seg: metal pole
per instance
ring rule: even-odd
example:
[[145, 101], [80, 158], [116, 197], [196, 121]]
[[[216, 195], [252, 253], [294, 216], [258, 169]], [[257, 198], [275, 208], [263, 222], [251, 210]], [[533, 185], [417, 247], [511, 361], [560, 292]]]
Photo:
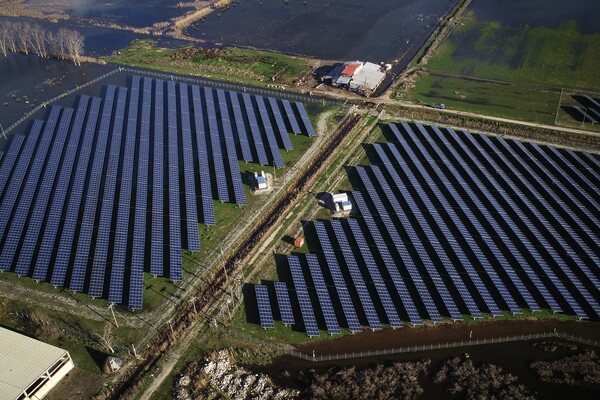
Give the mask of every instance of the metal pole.
[[0, 128], [2, 131], [2, 133], [5, 139], [6, 139], [6, 135], [1, 123], [0, 124]]

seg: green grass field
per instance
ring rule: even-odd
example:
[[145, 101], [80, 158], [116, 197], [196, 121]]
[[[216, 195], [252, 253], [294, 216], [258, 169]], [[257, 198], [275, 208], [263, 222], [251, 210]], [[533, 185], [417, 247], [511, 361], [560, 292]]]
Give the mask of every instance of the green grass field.
[[556, 29], [541, 27], [507, 27], [495, 22], [480, 22], [472, 12], [463, 17], [463, 23], [455, 29], [426, 66], [427, 73], [419, 79], [411, 92], [404, 95], [410, 100], [427, 104], [442, 102], [452, 108], [500, 116], [553, 124], [561, 88], [571, 88], [594, 91], [600, 90], [597, 70], [600, 57], [600, 34], [581, 34], [574, 21], [566, 21]]
[[193, 54], [178, 59], [178, 49], [157, 48], [151, 40], [141, 40], [132, 42], [130, 46], [119, 51], [108, 57], [105, 61], [131, 66], [181, 74], [200, 76], [262, 86], [278, 84], [283, 85], [292, 85], [294, 81], [309, 71], [308, 59], [304, 58], [248, 49], [232, 48], [224, 48], [216, 55]]

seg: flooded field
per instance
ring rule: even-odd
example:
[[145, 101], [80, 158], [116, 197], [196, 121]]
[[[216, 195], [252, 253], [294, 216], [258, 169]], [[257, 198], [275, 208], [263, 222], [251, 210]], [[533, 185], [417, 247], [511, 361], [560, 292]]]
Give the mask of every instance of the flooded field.
[[188, 29], [188, 34], [211, 42], [218, 42], [228, 45], [248, 46], [282, 52], [302, 54], [327, 59], [364, 59], [375, 62], [388, 61], [414, 53], [437, 24], [438, 18], [445, 14], [456, 2], [444, 0], [408, 0], [398, 1], [388, 0], [367, 3], [359, 0], [335, 0], [322, 2], [293, 0], [288, 2], [248, 0], [239, 2], [226, 11], [209, 15], [204, 22], [197, 23]]
[[[415, 361], [426, 358], [432, 361], [429, 371], [431, 376], [438, 371], [444, 361], [454, 357], [464, 358], [466, 352], [475, 364], [491, 363], [501, 367], [503, 371], [519, 377], [518, 384], [523, 384], [536, 399], [563, 399], [569, 397], [580, 399], [592, 399], [599, 388], [597, 386], [577, 387], [542, 382], [529, 365], [534, 361], [550, 361], [580, 353], [589, 347], [575, 343], [576, 351], [563, 346], [554, 352], [547, 352], [533, 346], [541, 340], [520, 342], [418, 352], [391, 356], [352, 359], [327, 363], [313, 363], [286, 356], [276, 359], [273, 364], [265, 368], [255, 369], [270, 372], [277, 383], [302, 390], [309, 383], [312, 372], [323, 373], [332, 368], [355, 367], [359, 369], [369, 368], [398, 361]], [[327, 342], [303, 345], [301, 349], [309, 354], [314, 350], [316, 354], [333, 354], [379, 348], [384, 348], [468, 340], [471, 330], [473, 338], [498, 337], [523, 333], [550, 332], [556, 328], [559, 332], [571, 333], [586, 338], [597, 339], [599, 331], [596, 324], [567, 321], [543, 320], [545, 321], [503, 321], [480, 324], [451, 324], [433, 327], [411, 328], [374, 332], [367, 332]], [[447, 393], [442, 385], [435, 384], [429, 376], [419, 382], [424, 390], [423, 398], [449, 399], [454, 398]]]

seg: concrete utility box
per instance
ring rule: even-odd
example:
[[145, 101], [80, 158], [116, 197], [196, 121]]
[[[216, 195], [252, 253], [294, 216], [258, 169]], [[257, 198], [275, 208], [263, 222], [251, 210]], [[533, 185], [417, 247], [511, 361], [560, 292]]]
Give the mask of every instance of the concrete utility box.
[[266, 176], [266, 175], [263, 170], [259, 173], [254, 173], [256, 185], [256, 189], [259, 190], [267, 189], [268, 187]]

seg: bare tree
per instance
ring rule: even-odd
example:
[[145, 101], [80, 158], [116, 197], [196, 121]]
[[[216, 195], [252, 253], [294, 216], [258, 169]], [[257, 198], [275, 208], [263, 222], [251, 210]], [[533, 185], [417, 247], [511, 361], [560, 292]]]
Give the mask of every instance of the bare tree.
[[68, 32], [65, 28], [60, 28], [54, 36], [52, 43], [52, 47], [58, 58], [64, 59], [66, 51], [65, 49], [66, 37], [68, 36]]
[[67, 53], [73, 60], [76, 65], [81, 65], [81, 56], [83, 52], [84, 46], [84, 39], [83, 35], [79, 32], [74, 30], [64, 30], [68, 33], [65, 39], [65, 46]]
[[47, 57], [46, 44], [46, 40], [47, 32], [45, 28], [38, 24], [32, 24], [30, 30], [30, 35], [29, 33], [30, 40], [33, 50], [38, 56], [43, 57]]
[[8, 48], [8, 42], [7, 35], [8, 35], [6, 23], [2, 23], [2, 25], [0, 25], [0, 50], [5, 57], [7, 56]]
[[5, 25], [6, 33], [7, 47], [13, 52], [17, 52], [15, 33], [16, 28], [14, 23], [9, 22], [5, 22], [4, 27]]
[[20, 23], [14, 24], [15, 32], [17, 38], [20, 43], [22, 51], [27, 55], [29, 51], [28, 45], [30, 41], [31, 27], [30, 23]]

